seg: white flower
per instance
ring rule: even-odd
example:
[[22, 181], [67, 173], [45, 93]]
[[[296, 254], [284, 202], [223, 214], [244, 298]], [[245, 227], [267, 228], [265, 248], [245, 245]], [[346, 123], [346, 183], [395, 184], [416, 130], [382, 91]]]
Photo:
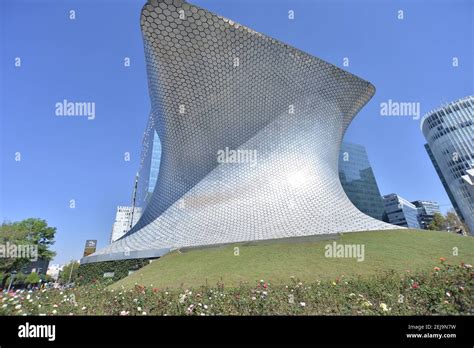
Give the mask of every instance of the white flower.
[[52, 314], [56, 314], [57, 312], [58, 311], [54, 310], [53, 309]]
[[137, 307], [137, 311], [141, 312], [142, 310], [142, 308], [141, 307]]
[[15, 310], [16, 308], [17, 310], [21, 308], [22, 307], [21, 304], [19, 304], [15, 306]]
[[142, 315], [146, 315], [148, 314], [144, 311], [143, 310]]
[[268, 292], [264, 291], [261, 293], [265, 296], [268, 294], [266, 293]]
[[384, 312], [389, 311], [389, 309], [385, 303], [380, 303], [380, 307]]
[[306, 305], [306, 303], [304, 302], [300, 302], [300, 306], [303, 307], [307, 306]]
[[451, 294], [448, 292], [446, 292], [446, 295], [449, 297], [451, 297]]
[[208, 306], [206, 305], [204, 305], [204, 309], [208, 309]]
[[58, 306], [59, 305], [55, 304], [54, 303], [53, 308], [57, 308]]
[[130, 314], [129, 313], [128, 311], [124, 311], [124, 310], [120, 312], [121, 317], [122, 316], [126, 316]]
[[7, 304], [3, 304], [2, 307], [2, 308], [6, 308], [8, 305]]
[[86, 306], [84, 306], [83, 305], [82, 310], [86, 310]]
[[250, 299], [255, 300], [256, 300], [256, 297], [253, 297]]

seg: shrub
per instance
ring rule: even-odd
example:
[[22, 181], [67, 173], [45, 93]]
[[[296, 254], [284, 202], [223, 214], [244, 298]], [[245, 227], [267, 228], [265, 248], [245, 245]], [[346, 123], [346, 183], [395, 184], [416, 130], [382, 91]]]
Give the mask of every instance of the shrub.
[[191, 289], [161, 289], [138, 284], [132, 289], [109, 290], [104, 284], [97, 282], [65, 290], [55, 289], [45, 289], [37, 291], [21, 291], [8, 295], [0, 294], [0, 315], [156, 315], [351, 315], [469, 315], [473, 282], [471, 273], [472, 266], [464, 264], [454, 266], [443, 263], [430, 272], [402, 275], [394, 273], [387, 273], [375, 277], [348, 279], [343, 278], [306, 284], [294, 278], [290, 279], [287, 285], [275, 286], [262, 280], [255, 282], [254, 286], [246, 285], [230, 288], [221, 283], [211, 287], [207, 286]]

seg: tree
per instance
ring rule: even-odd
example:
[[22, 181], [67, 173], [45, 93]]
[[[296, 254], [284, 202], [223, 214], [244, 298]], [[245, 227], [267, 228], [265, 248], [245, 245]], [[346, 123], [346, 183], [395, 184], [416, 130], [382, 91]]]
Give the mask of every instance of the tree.
[[71, 262], [65, 265], [59, 275], [58, 280], [61, 284], [66, 284], [70, 282], [68, 281], [75, 282], [76, 279], [78, 275], [78, 271], [80, 264], [79, 262], [75, 261], [71, 261]]
[[[44, 259], [50, 260], [55, 256], [55, 252], [50, 250], [51, 245], [54, 244], [54, 238], [56, 231], [56, 227], [50, 227], [45, 220], [34, 218], [30, 218], [19, 222], [4, 222], [0, 227], [0, 243], [6, 250], [6, 244], [19, 246], [24, 245], [32, 245], [37, 247], [37, 258]], [[4, 288], [7, 278], [6, 274], [10, 274], [14, 270], [18, 272], [32, 260], [26, 257], [2, 257], [0, 260], [0, 272], [5, 274], [2, 281], [1, 288]]]
[[54, 239], [56, 231], [56, 227], [50, 227], [45, 220], [34, 218], [30, 218], [17, 223], [19, 230], [26, 234], [26, 240], [32, 244], [38, 246], [38, 258], [50, 260], [57, 254], [49, 249], [51, 245], [55, 243]]
[[40, 276], [35, 272], [31, 272], [26, 278], [25, 280], [25, 284], [29, 284], [33, 285], [38, 284], [40, 280]]
[[447, 212], [446, 217], [446, 226], [449, 232], [450, 231], [456, 232], [461, 231], [467, 231], [466, 227], [460, 219], [453, 209], [452, 209]]
[[440, 231], [444, 230], [445, 226], [445, 219], [441, 213], [435, 212], [434, 215], [433, 219], [429, 225], [428, 228], [430, 230], [435, 230]]

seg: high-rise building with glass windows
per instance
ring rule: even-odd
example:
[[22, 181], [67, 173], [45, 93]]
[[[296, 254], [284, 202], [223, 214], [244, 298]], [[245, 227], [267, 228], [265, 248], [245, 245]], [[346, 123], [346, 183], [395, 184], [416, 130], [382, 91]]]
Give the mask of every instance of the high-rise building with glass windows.
[[430, 112], [422, 118], [422, 131], [427, 141], [425, 147], [456, 212], [460, 218], [470, 228], [470, 233], [474, 235], [474, 198], [471, 186], [469, 173], [474, 167], [474, 96], [469, 96], [450, 103]]
[[112, 243], [119, 239], [123, 236], [137, 223], [141, 216], [141, 208], [137, 207], [125, 206], [118, 206], [117, 208], [115, 222], [113, 223], [111, 236], [110, 239], [110, 243]]
[[427, 229], [433, 220], [435, 213], [440, 213], [439, 206], [438, 202], [419, 200], [410, 202], [417, 207], [418, 211], [418, 220], [421, 228]]
[[345, 142], [342, 143], [339, 158], [339, 177], [343, 188], [348, 197], [351, 201], [359, 210], [368, 215], [382, 221], [384, 214], [384, 208], [380, 192], [371, 166], [365, 148], [361, 145]]
[[400, 226], [419, 229], [420, 225], [418, 219], [418, 210], [416, 206], [405, 199], [396, 194], [392, 193], [393, 194], [383, 195], [383, 202], [386, 214], [390, 223], [395, 225]]
[[161, 146], [161, 142], [157, 133], [152, 124], [152, 120], [149, 120], [149, 122], [144, 133], [142, 144], [143, 144], [139, 170], [138, 174], [137, 197], [135, 204], [138, 207], [144, 209], [148, 203], [154, 191], [158, 178], [161, 159], [161, 154], [162, 150]]
[[153, 143], [152, 151], [151, 153], [150, 170], [148, 186], [148, 191], [150, 195], [153, 193], [158, 177], [160, 163], [161, 157], [161, 143], [157, 133], [154, 130]]

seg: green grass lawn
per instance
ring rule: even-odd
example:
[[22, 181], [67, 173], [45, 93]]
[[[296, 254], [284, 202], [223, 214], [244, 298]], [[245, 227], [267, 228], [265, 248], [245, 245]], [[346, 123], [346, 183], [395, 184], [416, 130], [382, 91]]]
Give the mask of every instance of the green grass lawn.
[[[337, 244], [363, 244], [365, 249], [365, 261], [359, 262], [354, 258], [325, 258], [325, 245], [333, 243], [333, 239], [314, 242], [288, 243], [288, 242], [225, 245], [221, 247], [191, 250], [182, 253], [174, 252], [167, 255], [112, 285], [111, 288], [130, 287], [138, 284], [160, 288], [195, 287], [208, 284], [213, 286], [222, 281], [227, 286], [235, 286], [241, 283], [253, 284], [261, 279], [274, 284], [287, 283], [292, 276], [306, 282], [338, 278], [342, 276], [349, 278], [359, 276], [364, 277], [393, 270], [401, 273], [431, 270], [440, 263], [439, 258], [444, 257], [450, 263], [457, 264], [462, 262], [474, 264], [474, 238], [461, 236], [445, 232], [413, 230], [394, 230], [392, 231], [375, 231], [344, 234], [340, 239], [335, 240]], [[234, 247], [239, 247], [239, 256], [234, 255]], [[452, 255], [456, 247], [458, 255]]]

